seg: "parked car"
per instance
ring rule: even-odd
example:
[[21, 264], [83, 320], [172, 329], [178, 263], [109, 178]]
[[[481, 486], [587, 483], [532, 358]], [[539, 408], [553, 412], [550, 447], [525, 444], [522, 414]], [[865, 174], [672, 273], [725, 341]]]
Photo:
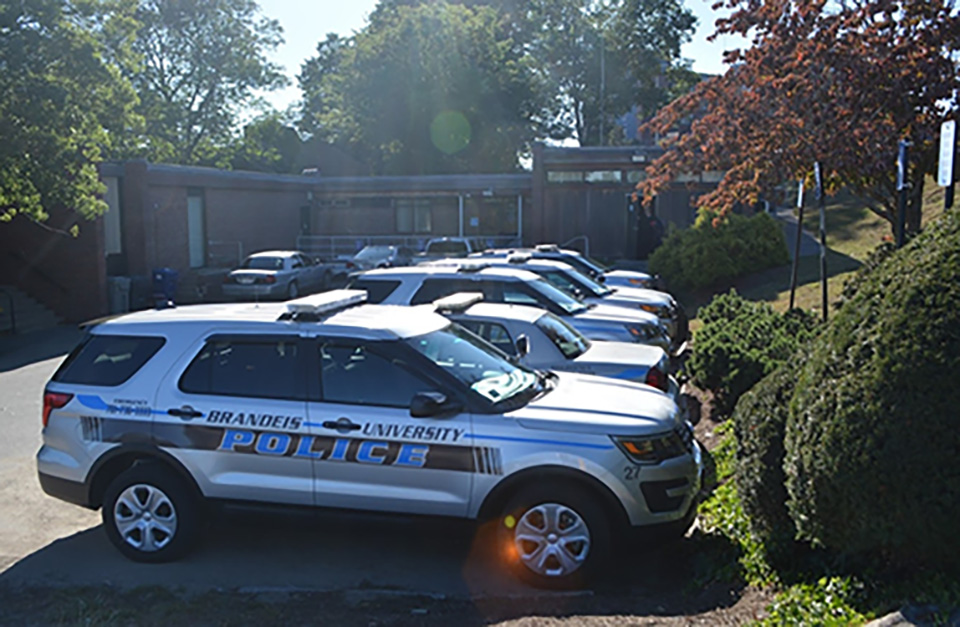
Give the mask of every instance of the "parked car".
[[490, 344], [439, 315], [419, 308], [363, 305], [363, 292], [333, 291], [282, 303], [203, 305], [137, 312], [99, 323], [61, 365], [43, 391], [42, 445], [36, 457], [41, 488], [51, 496], [102, 512], [103, 528], [111, 543], [127, 558], [141, 562], [163, 562], [185, 555], [202, 537], [205, 507], [211, 502], [321, 507], [490, 521], [495, 532], [487, 550], [520, 576], [544, 587], [576, 585], [604, 570], [627, 547], [630, 532], [683, 534], [694, 517], [703, 473], [702, 452], [672, 398], [650, 386], [588, 375], [536, 371], [513, 362]]
[[354, 276], [347, 287], [367, 290], [369, 300], [374, 303], [409, 305], [429, 303], [448, 295], [460, 292], [482, 292], [485, 301], [529, 305], [545, 309], [566, 320], [590, 339], [631, 342], [653, 345], [669, 351], [671, 340], [666, 330], [655, 315], [640, 310], [608, 305], [586, 304], [554, 286], [534, 273], [514, 268], [496, 268], [477, 263], [465, 266], [426, 265], [368, 271]]
[[222, 288], [224, 296], [233, 299], [249, 299], [271, 298], [290, 299], [324, 289], [329, 285], [332, 279], [332, 271], [330, 266], [316, 261], [304, 253], [297, 251], [274, 250], [259, 252], [248, 256], [237, 269], [233, 270], [225, 276]]
[[503, 258], [516, 253], [523, 253], [531, 255], [534, 259], [544, 259], [560, 261], [571, 265], [581, 272], [609, 286], [638, 287], [642, 288], [659, 289], [663, 288], [662, 282], [658, 276], [638, 271], [615, 269], [608, 268], [600, 262], [575, 250], [561, 248], [555, 244], [541, 244], [531, 248], [518, 248], [488, 249], [470, 256], [475, 257], [499, 257]]
[[423, 251], [417, 255], [414, 262], [419, 263], [440, 259], [465, 257], [481, 250], [481, 246], [471, 237], [447, 237], [433, 238], [427, 241]]
[[414, 250], [404, 246], [386, 245], [368, 245], [347, 261], [346, 266], [348, 272], [362, 271], [366, 270], [410, 265], [416, 254]]
[[671, 351], [675, 353], [683, 352], [689, 334], [688, 320], [683, 309], [670, 294], [656, 290], [634, 287], [609, 287], [582, 273], [566, 262], [534, 258], [528, 253], [516, 253], [503, 258], [485, 258], [449, 259], [433, 261], [430, 265], [467, 266], [480, 263], [494, 267], [516, 267], [536, 273], [558, 288], [589, 304], [604, 304], [639, 309], [657, 316], [667, 330], [672, 342]]

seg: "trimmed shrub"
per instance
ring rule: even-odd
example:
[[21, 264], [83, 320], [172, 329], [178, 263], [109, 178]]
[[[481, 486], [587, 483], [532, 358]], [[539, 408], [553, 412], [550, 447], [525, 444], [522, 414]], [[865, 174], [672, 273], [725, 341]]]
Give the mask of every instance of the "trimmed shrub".
[[650, 257], [649, 266], [651, 271], [662, 275], [670, 286], [681, 290], [696, 289], [716, 284], [746, 274], [785, 264], [790, 260], [782, 229], [775, 219], [766, 214], [759, 214], [749, 218], [732, 213], [716, 227], [709, 224], [700, 224], [690, 228], [672, 232]]
[[789, 405], [795, 389], [795, 382], [802, 360], [798, 358], [801, 353], [767, 376], [739, 399], [732, 418], [737, 445], [735, 481], [744, 512], [749, 519], [751, 531], [760, 539], [768, 556], [775, 558], [785, 554], [792, 544], [796, 531], [786, 506], [787, 497], [783, 467], [784, 457], [784, 434], [789, 412]]
[[815, 343], [799, 379], [785, 433], [785, 469], [789, 511], [801, 538], [836, 550], [854, 553], [881, 553], [902, 564], [921, 562], [960, 565], [960, 534], [956, 533], [960, 512], [960, 287], [960, 214], [952, 212], [860, 280], [859, 286]]
[[715, 396], [715, 407], [722, 413], [729, 413], [743, 393], [792, 356], [799, 346], [813, 334], [815, 327], [814, 318], [798, 309], [782, 315], [765, 303], [756, 303], [743, 298], [732, 290], [726, 294], [718, 295], [698, 313], [703, 324], [695, 335], [693, 354], [686, 366], [689, 373], [699, 386], [712, 391]]

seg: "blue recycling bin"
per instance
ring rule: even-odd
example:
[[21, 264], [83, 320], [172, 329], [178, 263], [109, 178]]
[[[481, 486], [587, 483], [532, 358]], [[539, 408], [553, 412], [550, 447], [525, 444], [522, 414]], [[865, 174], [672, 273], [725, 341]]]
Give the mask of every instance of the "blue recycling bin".
[[178, 281], [178, 272], [171, 268], [157, 268], [152, 271], [152, 277], [153, 297], [155, 302], [169, 302], [174, 300], [176, 294]]

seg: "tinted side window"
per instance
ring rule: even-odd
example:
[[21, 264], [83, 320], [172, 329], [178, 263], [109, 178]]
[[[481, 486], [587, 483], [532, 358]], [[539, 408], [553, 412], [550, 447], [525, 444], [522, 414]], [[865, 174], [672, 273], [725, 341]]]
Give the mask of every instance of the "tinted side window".
[[410, 372], [400, 363], [379, 354], [362, 345], [326, 343], [320, 347], [321, 377], [324, 402], [386, 406], [407, 408], [416, 392], [433, 391], [432, 386]]
[[399, 280], [374, 280], [359, 278], [351, 281], [348, 286], [348, 289], [367, 290], [367, 302], [373, 304], [378, 304], [384, 301], [401, 283]]
[[53, 376], [54, 381], [66, 383], [103, 386], [114, 386], [122, 384], [135, 374], [165, 343], [165, 339], [160, 337], [92, 335], [76, 348]]
[[503, 325], [496, 323], [484, 321], [470, 320], [458, 320], [457, 322], [475, 334], [481, 337], [509, 355], [516, 355], [516, 349], [513, 341], [508, 331]]
[[525, 285], [519, 282], [515, 282], [503, 286], [503, 303], [540, 306], [538, 299], [525, 288]]
[[184, 392], [200, 394], [301, 400], [305, 398], [303, 369], [299, 366], [298, 342], [286, 340], [276, 341], [265, 340], [249, 341], [216, 340], [208, 342], [187, 368], [180, 380], [179, 387]]
[[432, 302], [440, 298], [463, 291], [479, 291], [476, 285], [472, 281], [459, 279], [427, 279], [415, 294], [411, 300], [410, 304], [414, 305]]

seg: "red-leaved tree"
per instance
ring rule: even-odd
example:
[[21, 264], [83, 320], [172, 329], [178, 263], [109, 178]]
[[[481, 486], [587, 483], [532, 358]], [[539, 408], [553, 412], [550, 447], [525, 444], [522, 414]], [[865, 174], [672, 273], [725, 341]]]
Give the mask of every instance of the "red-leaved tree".
[[[717, 21], [717, 34], [737, 34], [749, 38], [751, 48], [726, 53], [727, 72], [698, 85], [691, 93], [671, 103], [643, 126], [664, 137], [665, 154], [647, 168], [648, 177], [639, 187], [648, 199], [665, 188], [681, 173], [723, 170], [725, 175], [716, 190], [697, 198], [698, 205], [722, 214], [739, 201], [752, 203], [784, 182], [809, 177], [815, 160], [824, 164], [828, 192], [844, 186], [868, 201], [872, 210], [894, 224], [897, 210], [895, 161], [899, 139], [912, 141], [907, 226], [909, 233], [919, 230], [924, 175], [933, 173], [937, 166], [940, 123], [956, 113], [960, 80], [956, 59], [960, 49], [960, 18], [951, 1], [935, 0], [729, 0], [714, 6], [732, 11], [729, 17]], [[690, 127], [678, 136], [673, 130]]]

